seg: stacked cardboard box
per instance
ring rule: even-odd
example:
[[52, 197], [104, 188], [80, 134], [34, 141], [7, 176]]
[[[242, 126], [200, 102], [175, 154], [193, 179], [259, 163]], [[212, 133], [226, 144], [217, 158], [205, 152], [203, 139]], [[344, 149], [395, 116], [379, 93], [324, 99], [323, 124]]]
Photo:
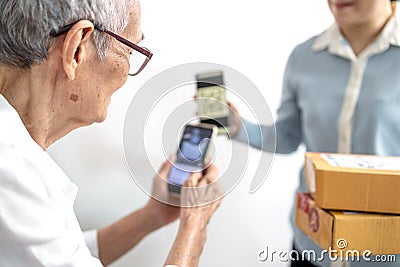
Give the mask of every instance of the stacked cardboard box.
[[296, 222], [299, 228], [324, 249], [329, 250], [350, 251], [354, 250], [363, 251], [369, 251], [373, 254], [400, 254], [400, 164], [400, 158], [358, 155], [325, 154], [317, 153], [306, 153], [306, 159], [305, 171], [309, 194], [298, 193], [297, 200]]

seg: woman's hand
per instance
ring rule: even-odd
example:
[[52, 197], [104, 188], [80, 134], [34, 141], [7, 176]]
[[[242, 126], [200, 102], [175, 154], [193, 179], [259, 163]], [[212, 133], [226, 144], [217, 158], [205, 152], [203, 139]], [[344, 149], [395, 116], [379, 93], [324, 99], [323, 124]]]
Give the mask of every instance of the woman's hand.
[[228, 102], [229, 110], [229, 134], [230, 138], [235, 138], [239, 132], [242, 126], [242, 120], [235, 105], [230, 102]]

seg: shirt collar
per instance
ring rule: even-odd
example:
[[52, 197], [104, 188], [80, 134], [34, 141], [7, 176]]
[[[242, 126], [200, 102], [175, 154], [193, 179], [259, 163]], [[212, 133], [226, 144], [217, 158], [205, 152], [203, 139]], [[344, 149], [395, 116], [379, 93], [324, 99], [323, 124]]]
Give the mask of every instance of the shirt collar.
[[10, 142], [23, 143], [27, 141], [29, 134], [23, 124], [18, 114], [12, 106], [8, 102], [4, 96], [0, 94], [0, 130], [1, 128], [0, 136], [0, 140], [7, 140]]
[[317, 37], [312, 46], [313, 51], [321, 51], [328, 48], [332, 46], [336, 43], [338, 42], [342, 42], [343, 37], [341, 34], [337, 24], [335, 23], [325, 31], [319, 36]]
[[[340, 55], [346, 52], [344, 51], [350, 48], [345, 46], [349, 46], [346, 39], [344, 38], [339, 29], [338, 25], [335, 23], [318, 37], [317, 37], [312, 46], [312, 51], [321, 51], [327, 49], [331, 52], [335, 52]], [[382, 48], [391, 45], [400, 47], [400, 11], [396, 11], [395, 15], [390, 19], [379, 36], [377, 38], [372, 45]]]
[[5, 144], [6, 142], [10, 146], [15, 148], [19, 148], [23, 149], [27, 151], [37, 151], [34, 153], [44, 153], [43, 149], [33, 140], [17, 112], [14, 108], [7, 100], [4, 96], [0, 94], [0, 143]]
[[[33, 172], [39, 173], [45, 169], [45, 174], [42, 173], [40, 176], [48, 189], [48, 195], [55, 199], [58, 199], [67, 205], [68, 209], [72, 206], [78, 190], [76, 186], [71, 182], [67, 176], [57, 164], [51, 158], [32, 138], [19, 116], [17, 112], [4, 96], [0, 94], [0, 153], [3, 153], [2, 149], [10, 149], [14, 150], [21, 155], [21, 165], [23, 159], [28, 161], [23, 162], [34, 162], [35, 166], [31, 167]], [[33, 165], [25, 163], [28, 167]]]

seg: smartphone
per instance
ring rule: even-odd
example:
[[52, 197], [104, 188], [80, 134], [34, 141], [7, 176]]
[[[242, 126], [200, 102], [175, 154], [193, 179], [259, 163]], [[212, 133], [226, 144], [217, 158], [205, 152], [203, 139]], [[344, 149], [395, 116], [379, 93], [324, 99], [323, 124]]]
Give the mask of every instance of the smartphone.
[[201, 119], [201, 123], [217, 125], [218, 129], [218, 134], [226, 134], [229, 126], [228, 120], [229, 116], [229, 107], [227, 106], [227, 102], [226, 91], [224, 87], [224, 79], [222, 71], [218, 71], [214, 72], [202, 73], [196, 75], [197, 85], [197, 99], [199, 112], [198, 112]]
[[211, 141], [212, 141], [217, 133], [217, 127], [209, 124], [203, 124], [193, 125], [187, 124], [184, 129], [180, 141], [178, 150], [176, 154], [176, 159], [174, 163], [171, 167], [168, 176], [168, 188], [170, 193], [174, 195], [180, 195], [181, 188], [184, 183], [189, 177], [192, 172], [198, 172], [203, 170], [205, 166]]

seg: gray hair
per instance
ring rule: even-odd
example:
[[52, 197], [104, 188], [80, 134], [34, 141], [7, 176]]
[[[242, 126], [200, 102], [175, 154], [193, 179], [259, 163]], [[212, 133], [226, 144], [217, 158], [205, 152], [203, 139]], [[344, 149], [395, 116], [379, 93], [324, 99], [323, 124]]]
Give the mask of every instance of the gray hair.
[[[54, 38], [50, 37], [50, 32], [66, 25], [85, 19], [96, 23], [111, 31], [120, 32], [124, 30], [128, 24], [129, 20], [129, 12], [135, 0], [0, 0], [0, 63], [11, 66], [22, 68], [30, 68], [33, 64], [42, 63], [47, 59], [49, 49], [54, 42]], [[94, 39], [99, 57], [104, 58], [111, 43], [111, 38], [98, 31], [94, 31]]]

